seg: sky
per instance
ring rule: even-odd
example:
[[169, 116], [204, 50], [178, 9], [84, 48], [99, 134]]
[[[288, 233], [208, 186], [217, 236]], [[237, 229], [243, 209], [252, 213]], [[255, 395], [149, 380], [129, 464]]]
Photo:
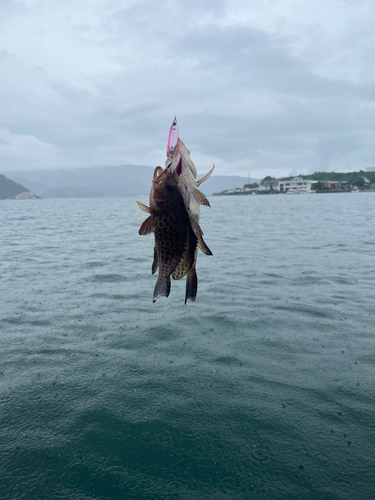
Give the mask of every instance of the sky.
[[164, 165], [169, 128], [176, 114], [181, 137], [188, 148], [199, 173], [205, 173], [215, 163], [215, 174], [261, 178], [268, 175], [277, 177], [322, 171], [350, 171], [375, 166], [375, 0], [199, 0], [146, 0], [142, 1], [98, 0], [0, 0], [0, 173], [13, 171], [126, 165]]

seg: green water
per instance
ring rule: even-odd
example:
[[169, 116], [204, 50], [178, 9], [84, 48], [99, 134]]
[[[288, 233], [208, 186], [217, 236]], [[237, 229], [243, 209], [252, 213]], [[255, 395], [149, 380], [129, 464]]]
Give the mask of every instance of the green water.
[[197, 302], [184, 305], [185, 281], [173, 282], [170, 298], [151, 303], [156, 276], [151, 276], [154, 238], [138, 236], [138, 228], [145, 217], [131, 199], [1, 201], [0, 210], [0, 500], [83, 499], [371, 499], [375, 499], [375, 359], [374, 344], [375, 268], [374, 193], [330, 195], [211, 198], [212, 209], [202, 209], [202, 227], [214, 257], [199, 255], [197, 269], [199, 282]]

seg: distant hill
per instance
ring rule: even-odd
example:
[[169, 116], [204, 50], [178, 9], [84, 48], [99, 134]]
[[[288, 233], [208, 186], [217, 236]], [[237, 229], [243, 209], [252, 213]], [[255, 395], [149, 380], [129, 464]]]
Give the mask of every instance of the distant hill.
[[13, 198], [18, 195], [22, 193], [29, 192], [29, 190], [22, 185], [15, 182], [0, 174], [0, 199], [6, 199]]
[[101, 192], [96, 192], [88, 189], [84, 187], [76, 186], [65, 186], [51, 189], [43, 193], [43, 198], [51, 199], [60, 198], [98, 198], [106, 196]]
[[13, 178], [28, 185], [32, 191], [44, 198], [101, 197], [114, 197], [133, 196], [145, 194], [149, 192], [150, 185], [153, 174], [153, 167], [143, 166], [134, 167], [129, 165], [116, 167], [102, 167], [75, 169], [66, 169], [27, 171], [16, 171], [11, 174]]
[[[348, 172], [344, 173], [336, 172], [315, 172], [314, 174], [304, 175], [299, 175], [304, 179], [310, 180], [325, 181], [346, 181], [351, 182], [355, 181], [360, 177], [364, 177], [368, 179], [371, 183], [375, 183], [375, 172], [366, 172], [362, 170], [356, 172]], [[289, 180], [294, 178], [298, 176], [291, 176], [280, 179], [281, 180]]]
[[[139, 166], [125, 165], [114, 167], [102, 167], [75, 169], [65, 169], [30, 171], [17, 171], [11, 173], [12, 178], [27, 185], [32, 191], [43, 198], [120, 197], [148, 195], [150, 190], [154, 167], [146, 166]], [[248, 178], [236, 176], [218, 176], [212, 175], [202, 186], [202, 191], [208, 195], [228, 189], [241, 187], [248, 182]], [[202, 177], [206, 172], [204, 171], [198, 178]], [[252, 182], [260, 180], [251, 179]]]

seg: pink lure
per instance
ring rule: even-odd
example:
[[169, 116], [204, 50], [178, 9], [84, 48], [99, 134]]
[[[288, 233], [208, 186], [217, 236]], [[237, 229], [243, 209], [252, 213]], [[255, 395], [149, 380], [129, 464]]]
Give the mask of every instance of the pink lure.
[[169, 153], [173, 156], [174, 152], [175, 152], [179, 137], [179, 131], [176, 116], [169, 131], [168, 144], [168, 149]]

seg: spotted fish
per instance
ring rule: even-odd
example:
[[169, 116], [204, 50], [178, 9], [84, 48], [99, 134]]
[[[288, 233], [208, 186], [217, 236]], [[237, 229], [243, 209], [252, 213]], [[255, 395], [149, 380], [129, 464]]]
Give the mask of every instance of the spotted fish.
[[[157, 282], [155, 286], [153, 298], [154, 303], [160, 296], [169, 296], [171, 284], [170, 276], [174, 273], [182, 258], [183, 264], [176, 273], [175, 279], [180, 279], [189, 272], [194, 262], [197, 244], [197, 238], [191, 226], [189, 216], [177, 182], [169, 168], [165, 170], [156, 166], [150, 192], [150, 208], [137, 201], [140, 210], [150, 214], [140, 227], [139, 234], [146, 235], [153, 232], [155, 237], [154, 260], [152, 266], [152, 273], [159, 269]], [[190, 280], [189, 289], [191, 288], [190, 295], [195, 297], [197, 292], [194, 280]]]
[[[198, 283], [196, 272], [196, 263], [198, 248], [207, 255], [212, 255], [212, 253], [206, 244], [203, 239], [203, 232], [199, 224], [200, 205], [206, 206], [210, 206], [209, 202], [203, 193], [197, 189], [203, 182], [209, 178], [213, 171], [214, 167], [199, 181], [195, 181], [197, 174], [195, 166], [190, 157], [190, 152], [179, 138], [179, 132], [176, 118], [175, 118], [170, 129], [168, 140], [167, 152], [166, 169], [170, 169], [173, 173], [174, 177], [177, 182], [184, 200], [185, 206], [188, 212], [192, 228], [197, 238], [198, 245], [195, 251], [194, 262], [187, 274], [185, 304], [188, 299], [195, 300], [194, 289], [196, 292]], [[187, 269], [187, 264], [184, 259], [185, 252], [172, 275], [173, 279], [180, 279]]]
[[196, 181], [197, 172], [195, 166], [190, 157], [190, 152], [179, 137], [179, 132], [176, 117], [171, 126], [168, 140], [167, 153], [166, 168], [172, 171], [181, 191], [187, 211], [188, 211], [192, 227], [198, 239], [198, 248], [207, 255], [213, 255], [202, 238], [203, 233], [199, 225], [200, 205], [207, 206], [211, 206], [206, 197], [198, 188], [203, 182], [209, 178], [213, 171], [214, 167], [200, 180]]

